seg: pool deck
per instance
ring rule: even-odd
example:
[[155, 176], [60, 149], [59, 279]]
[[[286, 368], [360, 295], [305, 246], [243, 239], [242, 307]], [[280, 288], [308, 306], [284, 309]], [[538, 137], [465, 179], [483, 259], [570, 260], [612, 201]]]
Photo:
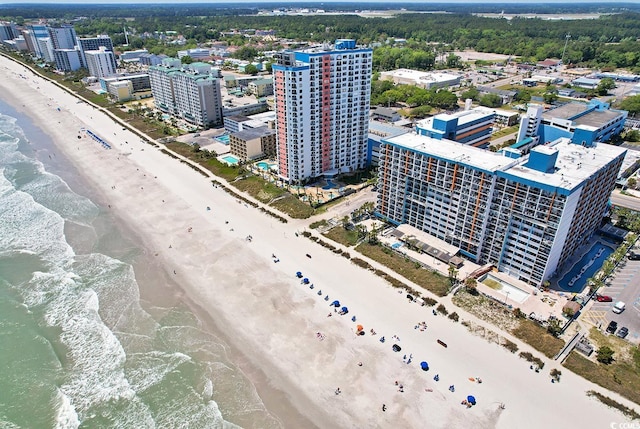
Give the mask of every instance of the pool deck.
[[529, 292], [529, 296], [522, 302], [515, 301], [507, 297], [503, 292], [494, 289], [480, 282], [477, 283], [477, 290], [482, 293], [491, 297], [498, 301], [519, 309], [527, 315], [534, 313], [541, 319], [546, 320], [552, 315], [564, 321], [562, 309], [566, 303], [571, 298], [571, 294], [562, 293], [555, 291], [542, 292], [536, 288], [500, 272], [492, 271], [489, 273], [501, 281], [524, 291]]
[[[586, 244], [580, 247], [572, 257], [567, 261], [566, 266], [554, 279], [550, 280], [551, 287], [559, 291], [563, 291], [558, 282], [565, 277], [582, 259], [592, 248], [594, 245], [599, 244], [615, 249], [615, 246], [611, 243], [596, 236]], [[586, 287], [586, 281], [583, 290], [578, 293], [582, 293]], [[572, 294], [574, 292], [563, 292], [566, 293]]]

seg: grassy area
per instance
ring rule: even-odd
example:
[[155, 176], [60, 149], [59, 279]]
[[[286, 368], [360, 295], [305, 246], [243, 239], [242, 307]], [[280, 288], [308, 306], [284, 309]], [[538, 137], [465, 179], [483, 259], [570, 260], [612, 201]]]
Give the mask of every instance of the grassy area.
[[515, 336], [533, 347], [537, 350], [541, 352], [546, 356], [550, 358], [554, 356], [564, 347], [565, 343], [564, 341], [551, 335], [542, 327], [530, 320], [524, 319], [520, 319], [520, 322], [516, 328], [512, 329], [511, 333]]
[[489, 278], [486, 278], [482, 283], [491, 288], [495, 290], [498, 290], [502, 288], [501, 284], [497, 281]]
[[336, 226], [324, 234], [324, 235], [332, 240], [342, 244], [346, 246], [353, 246], [357, 244], [358, 240], [358, 234], [356, 230], [350, 231], [346, 230], [343, 226]]
[[257, 176], [248, 176], [250, 177], [233, 182], [233, 185], [240, 190], [246, 192], [258, 200], [264, 203], [268, 203], [275, 198], [286, 194], [286, 191], [278, 187], [271, 183], [266, 182], [261, 178]]
[[425, 269], [408, 259], [394, 252], [379, 245], [373, 245], [367, 242], [357, 245], [356, 250], [368, 257], [386, 266], [407, 279], [439, 296], [445, 296], [448, 292], [450, 284], [448, 278], [436, 272]]
[[370, 180], [376, 179], [375, 169], [371, 168], [363, 172], [359, 172], [349, 176], [345, 175], [340, 177], [339, 181], [344, 183], [347, 185], [355, 185], [365, 183]]
[[519, 128], [519, 125], [515, 125], [511, 127], [504, 128], [497, 132], [492, 134], [491, 139], [492, 140], [494, 140], [517, 132]]
[[298, 219], [304, 219], [308, 218], [314, 214], [314, 209], [307, 204], [290, 194], [283, 198], [276, 201], [269, 205], [280, 210], [288, 214], [293, 218]]
[[627, 363], [622, 363], [614, 362], [613, 364], [607, 365], [592, 361], [581, 355], [573, 350], [564, 362], [564, 366], [579, 375], [605, 388], [615, 392], [632, 401], [640, 404], [640, 374], [637, 368]]
[[589, 359], [574, 351], [569, 356], [565, 362], [564, 366], [581, 376], [605, 388], [615, 392], [640, 405], [640, 349], [629, 343], [616, 337], [602, 334], [599, 330], [592, 328], [590, 332], [589, 337], [596, 349], [602, 346], [607, 346], [614, 350], [614, 361], [610, 364], [605, 364]]

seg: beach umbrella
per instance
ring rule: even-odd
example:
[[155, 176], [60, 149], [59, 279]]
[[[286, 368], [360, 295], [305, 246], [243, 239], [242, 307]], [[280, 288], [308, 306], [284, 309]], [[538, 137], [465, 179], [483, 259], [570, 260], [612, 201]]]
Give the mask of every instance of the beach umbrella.
[[346, 313], [344, 314], [348, 313], [348, 309], [345, 305], [344, 307], [341, 308], [343, 309], [341, 309], [343, 313]]
[[428, 371], [429, 369], [428, 363], [424, 361], [420, 363], [420, 365], [423, 371]]
[[399, 345], [395, 344], [392, 346], [392, 350], [395, 352], [399, 352], [401, 351], [401, 347]]
[[357, 325], [357, 331], [361, 331], [363, 330], [363, 326], [361, 325]]
[[302, 274], [299, 270], [297, 273], [296, 271], [296, 277], [301, 278], [302, 278]]
[[336, 308], [340, 306], [340, 302], [337, 300], [333, 301], [331, 304], [331, 306], [336, 307]]
[[474, 396], [469, 395], [468, 397], [467, 395], [467, 400], [470, 404], [474, 405], [476, 404], [476, 400]]
[[309, 282], [310, 282], [308, 278], [304, 278], [303, 280], [304, 284], [309, 284]]

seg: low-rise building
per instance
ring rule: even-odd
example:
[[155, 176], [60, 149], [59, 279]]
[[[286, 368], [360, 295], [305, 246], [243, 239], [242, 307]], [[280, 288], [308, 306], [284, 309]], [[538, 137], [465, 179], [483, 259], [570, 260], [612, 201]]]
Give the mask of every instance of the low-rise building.
[[259, 98], [261, 97], [265, 97], [273, 95], [274, 91], [274, 86], [272, 78], [267, 78], [263, 79], [258, 79], [253, 81], [249, 83], [247, 87], [250, 92], [255, 96]]
[[489, 145], [495, 114], [493, 111], [475, 110], [476, 109], [450, 113], [439, 114], [416, 123], [416, 132], [421, 135], [427, 136], [436, 139], [446, 139], [472, 146], [485, 148]]
[[266, 157], [270, 157], [274, 158], [276, 155], [276, 135], [275, 130], [264, 126], [257, 128], [248, 128], [230, 135], [229, 139], [230, 149], [231, 153], [243, 161], [248, 161]]
[[380, 73], [380, 80], [388, 80], [392, 81], [396, 84], [401, 84], [414, 85], [425, 89], [442, 88], [459, 85], [462, 76], [448, 73], [432, 72], [426, 72], [408, 69], [397, 69], [390, 71], [385, 71]]

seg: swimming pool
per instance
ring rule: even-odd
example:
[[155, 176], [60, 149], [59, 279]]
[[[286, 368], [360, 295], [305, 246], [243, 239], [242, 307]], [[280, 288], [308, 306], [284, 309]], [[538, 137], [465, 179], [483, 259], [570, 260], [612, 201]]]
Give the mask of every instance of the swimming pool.
[[215, 137], [215, 141], [216, 140], [221, 143], [227, 145], [229, 144], [229, 135], [225, 134], [220, 136]]
[[274, 165], [267, 162], [261, 161], [256, 164], [258, 168], [259, 168], [266, 171], [270, 170], [270, 168]]
[[580, 293], [586, 285], [586, 281], [594, 275], [602, 266], [604, 262], [614, 251], [612, 248], [601, 243], [595, 243], [592, 247], [578, 262], [574, 264], [570, 271], [564, 275], [562, 279], [558, 281], [559, 288], [567, 292], [571, 292]]
[[239, 159], [236, 157], [232, 155], [227, 155], [223, 157], [222, 156], [221, 160], [231, 165], [236, 165], [239, 163]]
[[168, 120], [172, 117], [170, 115], [166, 114], [162, 114], [162, 119], [164, 120]]
[[321, 188], [324, 190], [327, 190], [332, 189], [337, 187], [337, 185], [330, 180], [328, 179], [326, 180], [327, 184]]
[[480, 281], [484, 281], [486, 279], [490, 279], [500, 284], [500, 288], [495, 290], [496, 292], [511, 300], [519, 303], [523, 303], [529, 296], [529, 292], [523, 290], [503, 280], [496, 277], [489, 273]]
[[404, 243], [397, 242], [393, 244], [392, 245], [391, 247], [396, 250], [402, 246], [403, 244]]

